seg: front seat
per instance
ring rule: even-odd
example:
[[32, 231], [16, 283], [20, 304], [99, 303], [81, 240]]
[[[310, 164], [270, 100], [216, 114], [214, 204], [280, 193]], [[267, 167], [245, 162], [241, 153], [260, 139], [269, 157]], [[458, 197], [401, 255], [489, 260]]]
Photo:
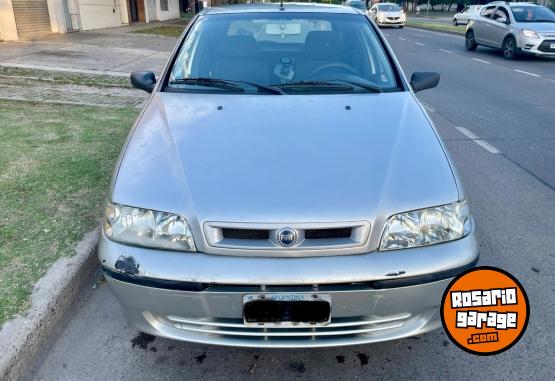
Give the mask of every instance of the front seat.
[[312, 31], [307, 34], [305, 42], [305, 60], [297, 64], [295, 76], [296, 80], [306, 80], [311, 78], [307, 77], [315, 70], [320, 67], [332, 63], [340, 63], [344, 62], [343, 56], [344, 52], [344, 44], [340, 34], [332, 31]]
[[230, 80], [242, 80], [257, 83], [268, 84], [270, 79], [268, 66], [259, 60], [260, 58], [257, 53], [258, 49], [255, 38], [248, 35], [238, 35], [234, 36], [227, 36], [221, 40], [214, 53], [215, 60], [211, 69], [211, 77], [214, 78]]

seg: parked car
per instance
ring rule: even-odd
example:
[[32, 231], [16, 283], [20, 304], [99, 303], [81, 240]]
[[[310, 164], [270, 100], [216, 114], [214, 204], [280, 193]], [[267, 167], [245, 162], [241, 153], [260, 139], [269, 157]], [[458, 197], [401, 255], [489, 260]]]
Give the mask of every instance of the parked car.
[[347, 6], [354, 7], [352, 8], [358, 9], [364, 12], [366, 12], [366, 3], [365, 1], [357, 0], [348, 0], [342, 2], [342, 5]]
[[501, 49], [505, 58], [512, 59], [521, 54], [534, 54], [540, 56], [548, 56], [555, 57], [555, 13], [545, 7], [530, 3], [518, 3], [494, 2], [483, 6], [479, 16], [471, 20], [467, 27], [465, 45], [468, 50], [474, 50], [480, 45]]
[[115, 169], [104, 219], [98, 257], [109, 285], [131, 322], [143, 333], [202, 343], [260, 347], [315, 347], [369, 343], [416, 335], [441, 327], [439, 309], [443, 291], [455, 275], [477, 263], [478, 250], [466, 196], [442, 142], [414, 93], [438, 85], [438, 73], [416, 72], [408, 82], [382, 33], [365, 15], [350, 7], [309, 4], [273, 3], [207, 8], [190, 21], [159, 80], [150, 72], [133, 72], [131, 79], [134, 86], [152, 93], [129, 135]]
[[381, 27], [386, 26], [396, 26], [400, 28], [404, 27], [406, 20], [406, 15], [402, 9], [396, 4], [392, 3], [380, 3], [371, 7], [368, 12], [369, 17], [376, 22], [377, 25]]
[[476, 17], [479, 13], [479, 11], [482, 6], [480, 5], [468, 5], [461, 10], [461, 12], [455, 14], [452, 19], [453, 26], [464, 25], [468, 24], [469, 20], [474, 17]]

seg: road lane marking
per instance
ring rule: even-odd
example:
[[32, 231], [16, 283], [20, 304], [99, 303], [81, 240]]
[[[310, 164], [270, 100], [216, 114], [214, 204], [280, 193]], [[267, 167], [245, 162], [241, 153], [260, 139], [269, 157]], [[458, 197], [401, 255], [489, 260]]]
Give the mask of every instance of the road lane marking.
[[441, 51], [445, 52], [446, 53], [450, 53], [448, 54], [453, 53], [451, 51], [443, 49], [438, 49]]
[[425, 109], [429, 111], [430, 112], [435, 113], [436, 111], [435, 109], [426, 103], [425, 102], [421, 102], [421, 103]]
[[403, 41], [407, 41], [407, 39], [400, 37], [398, 37], [398, 39]]
[[416, 42], [416, 45], [423, 46], [424, 46], [424, 44], [419, 42]]
[[463, 127], [455, 127], [457, 130], [477, 144], [483, 148], [487, 151], [493, 154], [499, 154], [500, 152], [497, 148], [488, 143], [481, 139], [476, 135], [467, 129]]
[[516, 72], [517, 72], [528, 75], [535, 77], [541, 77], [541, 75], [536, 74], [520, 70], [516, 69], [513, 70]]
[[555, 79], [548, 79], [549, 81], [554, 82], [555, 82]]
[[475, 58], [471, 58], [474, 60], [482, 63], [488, 64], [491, 64], [491, 62]]

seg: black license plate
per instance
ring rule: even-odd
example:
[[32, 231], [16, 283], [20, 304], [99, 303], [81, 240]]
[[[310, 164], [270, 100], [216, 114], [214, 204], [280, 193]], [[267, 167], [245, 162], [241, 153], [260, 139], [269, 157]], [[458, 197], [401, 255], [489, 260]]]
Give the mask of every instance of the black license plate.
[[308, 326], [323, 325], [330, 323], [331, 310], [330, 295], [316, 294], [252, 294], [244, 296], [244, 321], [246, 325], [269, 326], [300, 326], [304, 325]]

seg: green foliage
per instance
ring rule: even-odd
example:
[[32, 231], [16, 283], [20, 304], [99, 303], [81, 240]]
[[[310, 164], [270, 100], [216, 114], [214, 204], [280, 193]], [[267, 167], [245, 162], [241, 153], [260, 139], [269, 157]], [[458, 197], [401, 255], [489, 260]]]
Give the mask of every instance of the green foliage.
[[83, 238], [84, 234], [97, 227], [113, 166], [124, 138], [137, 114], [135, 109], [100, 108], [0, 100], [0, 324], [26, 308], [35, 283], [59, 257], [73, 255], [76, 243]]

